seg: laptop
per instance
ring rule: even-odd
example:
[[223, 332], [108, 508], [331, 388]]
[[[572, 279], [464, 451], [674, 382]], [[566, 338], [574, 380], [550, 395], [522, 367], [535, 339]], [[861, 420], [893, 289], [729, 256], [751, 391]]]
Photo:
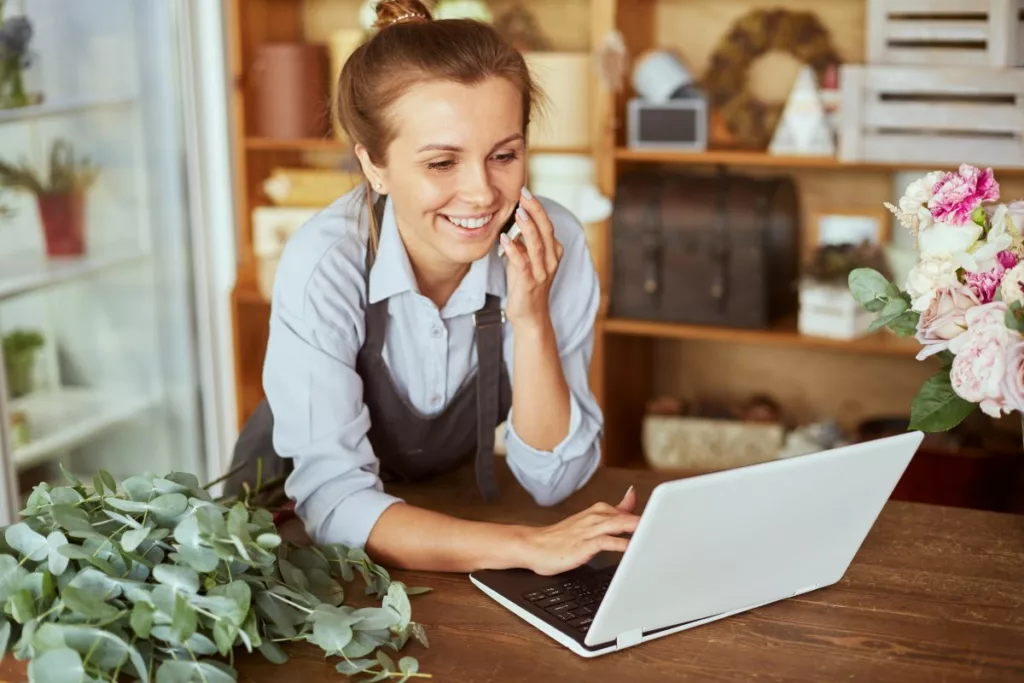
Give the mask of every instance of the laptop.
[[923, 439], [923, 433], [914, 431], [830, 450], [661, 483], [653, 490], [624, 554], [602, 553], [584, 566], [555, 576], [542, 576], [527, 570], [482, 570], [469, 574], [474, 585], [503, 606], [579, 656], [593, 658], [835, 584], [841, 579]]

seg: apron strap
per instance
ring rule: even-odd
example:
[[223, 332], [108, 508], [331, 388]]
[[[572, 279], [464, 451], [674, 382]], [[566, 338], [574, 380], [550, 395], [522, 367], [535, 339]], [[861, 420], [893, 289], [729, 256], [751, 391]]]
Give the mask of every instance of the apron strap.
[[[388, 300], [385, 299], [375, 304], [369, 304], [369, 294], [370, 272], [375, 262], [376, 256], [376, 249], [373, 240], [368, 239], [365, 260], [365, 288], [367, 303], [367, 307], [364, 313], [365, 319], [366, 338], [363, 346], [368, 353], [379, 354], [382, 350], [384, 345], [388, 314]], [[373, 211], [378, 232], [378, 237], [383, 218], [386, 201], [386, 195], [380, 195], [373, 207]]]
[[498, 490], [494, 468], [494, 430], [500, 420], [499, 411], [500, 384], [502, 357], [502, 332], [505, 319], [498, 297], [488, 294], [484, 306], [474, 314], [474, 324], [476, 328], [476, 343], [478, 360], [477, 383], [477, 449], [475, 465], [477, 483], [485, 501], [490, 502], [497, 498]]

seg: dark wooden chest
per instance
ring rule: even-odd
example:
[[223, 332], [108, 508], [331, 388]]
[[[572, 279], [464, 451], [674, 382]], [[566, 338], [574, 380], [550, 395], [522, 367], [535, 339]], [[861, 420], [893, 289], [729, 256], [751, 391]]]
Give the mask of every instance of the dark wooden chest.
[[613, 255], [611, 314], [619, 318], [756, 328], [768, 327], [797, 310], [799, 215], [798, 195], [793, 180], [787, 177], [762, 179], [729, 174], [700, 176], [677, 172], [640, 171], [621, 176], [618, 184], [612, 221]]

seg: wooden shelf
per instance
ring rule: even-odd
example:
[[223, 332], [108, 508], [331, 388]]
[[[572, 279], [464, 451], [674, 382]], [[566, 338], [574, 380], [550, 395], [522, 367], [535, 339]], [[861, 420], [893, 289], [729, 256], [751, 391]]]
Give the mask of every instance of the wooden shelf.
[[704, 340], [778, 347], [822, 349], [852, 353], [914, 357], [921, 346], [913, 339], [899, 338], [887, 331], [852, 340], [842, 340], [804, 335], [798, 332], [795, 320], [787, 320], [770, 329], [752, 329], [682, 324], [611, 318], [599, 322], [605, 333], [618, 335], [676, 339]]
[[[246, 138], [246, 147], [252, 151], [294, 151], [327, 152], [339, 153], [348, 151], [350, 147], [350, 142], [333, 138], [285, 139], [259, 138]], [[577, 154], [588, 155], [592, 153], [592, 149], [585, 147], [541, 147], [533, 146], [529, 148], [529, 154]]]
[[[787, 155], [774, 155], [758, 151], [726, 150], [710, 150], [702, 152], [669, 151], [663, 150], [638, 150], [626, 148], [617, 148], [615, 154], [617, 161], [699, 165], [721, 165], [778, 168], [830, 169], [856, 171], [887, 171], [941, 168], [943, 164], [924, 164], [916, 162], [896, 163], [851, 163], [841, 161], [834, 157]], [[1018, 168], [994, 169], [997, 174], [1024, 174], [1024, 169]]]

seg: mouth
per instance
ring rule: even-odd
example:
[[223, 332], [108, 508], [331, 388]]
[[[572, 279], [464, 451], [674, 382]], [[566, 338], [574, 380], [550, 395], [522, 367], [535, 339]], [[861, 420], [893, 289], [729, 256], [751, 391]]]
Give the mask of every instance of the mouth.
[[497, 213], [493, 213], [475, 216], [455, 216], [444, 214], [439, 214], [443, 219], [454, 226], [463, 230], [474, 231], [481, 230], [489, 225], [493, 220]]

